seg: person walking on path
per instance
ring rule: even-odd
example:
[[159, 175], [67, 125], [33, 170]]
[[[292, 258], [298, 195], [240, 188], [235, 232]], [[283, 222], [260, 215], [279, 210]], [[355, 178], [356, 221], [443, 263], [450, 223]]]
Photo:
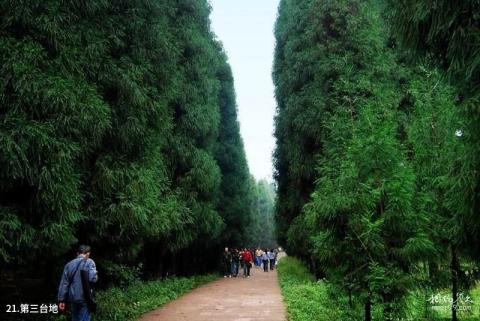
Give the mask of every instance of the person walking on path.
[[230, 252], [228, 247], [225, 247], [224, 251], [222, 254], [222, 267], [224, 275], [224, 278], [229, 277], [231, 277], [231, 272], [232, 256]]
[[244, 263], [244, 277], [250, 277], [250, 269], [252, 266], [253, 258], [251, 252], [246, 248], [245, 248], [242, 255]]
[[264, 272], [268, 272], [268, 265], [269, 259], [267, 254], [267, 250], [264, 250], [262, 254], [262, 260]]
[[262, 252], [260, 248], [257, 248], [255, 252], [255, 262], [256, 266], [260, 267], [261, 265], [261, 260], [262, 262], [261, 255], [262, 257]]
[[[67, 303], [71, 305], [71, 309], [72, 321], [90, 321], [91, 319], [92, 306], [90, 305], [92, 297], [92, 293], [85, 293], [84, 289], [88, 290], [91, 288], [84, 282], [89, 282], [93, 283], [98, 281], [98, 275], [94, 261], [90, 258], [91, 248], [87, 245], [80, 245], [77, 253], [77, 257], [66, 264], [63, 271], [59, 286], [58, 293], [59, 311], [65, 311]], [[86, 274], [88, 279], [82, 281], [82, 271]]]
[[267, 256], [270, 264], [270, 270], [273, 270], [274, 269], [275, 259], [275, 255], [273, 249], [271, 249], [267, 252]]
[[277, 248], [274, 248], [273, 252], [274, 254], [274, 266], [276, 269], [278, 262], [278, 254], [279, 252]]
[[[203, 285], [170, 302], [142, 315], [137, 321], [256, 321], [287, 321], [286, 307], [282, 295], [277, 273], [257, 273], [253, 272], [251, 278], [241, 279], [228, 279], [222, 278]], [[113, 321], [111, 316], [107, 321]], [[307, 321], [315, 320], [314, 317]]]
[[239, 272], [240, 256], [239, 252], [235, 247], [232, 252], [232, 263], [231, 268], [232, 266], [231, 273], [234, 276], [232, 277], [237, 277]]

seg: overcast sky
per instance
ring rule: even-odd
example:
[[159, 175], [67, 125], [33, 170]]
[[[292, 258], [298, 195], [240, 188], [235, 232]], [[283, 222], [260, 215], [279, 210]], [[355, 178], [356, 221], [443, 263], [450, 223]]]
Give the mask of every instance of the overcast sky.
[[223, 44], [229, 58], [229, 62], [232, 69], [234, 78], [240, 124], [250, 171], [258, 179], [266, 178], [272, 181], [272, 153], [274, 148], [273, 127], [273, 120], [275, 109], [274, 90], [271, 75], [274, 47], [274, 40], [273, 31], [279, 0], [210, 0], [212, 8], [211, 20], [213, 30]]

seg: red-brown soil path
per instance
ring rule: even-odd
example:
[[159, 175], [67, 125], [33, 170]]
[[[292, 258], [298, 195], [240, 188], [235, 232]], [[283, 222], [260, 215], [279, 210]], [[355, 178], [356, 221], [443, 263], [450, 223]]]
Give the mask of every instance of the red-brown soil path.
[[253, 267], [251, 271], [251, 277], [223, 278], [212, 282], [195, 289], [176, 300], [142, 316], [139, 321], [265, 321], [286, 321], [286, 314], [280, 290], [276, 271], [263, 272], [263, 268]]

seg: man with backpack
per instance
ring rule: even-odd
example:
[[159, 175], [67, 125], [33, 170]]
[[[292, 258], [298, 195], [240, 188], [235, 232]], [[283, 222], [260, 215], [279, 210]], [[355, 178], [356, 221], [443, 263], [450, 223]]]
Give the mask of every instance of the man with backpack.
[[80, 245], [77, 253], [77, 257], [66, 264], [63, 271], [59, 287], [58, 293], [59, 311], [66, 311], [66, 304], [69, 304], [72, 316], [72, 321], [91, 321], [90, 313], [95, 311], [96, 305], [93, 299], [93, 294], [90, 288], [90, 283], [96, 282], [98, 278], [96, 267], [94, 262], [90, 257], [91, 248], [87, 245]]

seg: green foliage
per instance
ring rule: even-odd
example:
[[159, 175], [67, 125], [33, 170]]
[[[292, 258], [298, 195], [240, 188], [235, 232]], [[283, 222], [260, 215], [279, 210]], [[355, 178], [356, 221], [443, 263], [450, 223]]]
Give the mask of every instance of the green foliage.
[[132, 284], [140, 280], [142, 263], [135, 267], [131, 267], [120, 264], [113, 262], [106, 261], [102, 261], [102, 274], [108, 278], [112, 280], [112, 282], [122, 287]]
[[140, 315], [168, 302], [177, 298], [192, 289], [204, 283], [210, 282], [216, 278], [216, 275], [208, 275], [206, 276], [199, 276], [187, 278], [177, 278], [167, 279], [163, 281], [152, 281], [134, 284], [124, 289], [118, 288], [113, 288], [98, 294], [99, 312], [96, 316], [96, 320], [132, 320], [136, 320]]
[[[358, 296], [350, 298], [336, 288], [334, 284], [323, 281], [316, 282], [304, 264], [300, 261], [291, 257], [286, 257], [279, 260], [278, 270], [281, 287], [290, 321], [307, 321], [311, 320], [328, 321], [343, 321], [362, 320], [362, 307], [358, 305]], [[444, 321], [448, 319], [449, 311], [437, 311], [431, 308], [436, 304], [429, 303], [430, 297], [436, 295], [448, 297], [448, 291], [436, 291], [429, 288], [410, 292], [406, 299], [406, 307], [404, 320]], [[472, 310], [459, 312], [461, 320], [470, 321], [477, 320], [480, 312], [476, 303], [480, 298], [478, 285], [468, 294], [473, 301]], [[374, 307], [373, 314], [373, 320], [383, 320], [380, 307]], [[439, 307], [447, 303], [437, 303]], [[349, 302], [351, 298], [351, 306]]]
[[250, 205], [252, 196], [251, 186], [256, 183], [251, 180], [244, 152], [243, 141], [240, 135], [240, 127], [237, 118], [237, 113], [233, 80], [232, 74], [229, 66], [225, 62], [219, 69], [217, 74], [222, 84], [219, 97], [220, 106], [221, 122], [219, 137], [220, 142], [216, 150], [216, 157], [222, 174], [221, 189], [218, 205], [219, 212], [221, 213], [227, 227], [224, 231], [222, 237], [223, 241], [232, 246], [245, 246], [244, 242], [247, 236], [247, 230], [256, 215], [256, 209]]
[[[100, 291], [97, 295], [98, 307], [98, 313], [95, 314], [94, 320], [99, 321], [109, 321], [113, 320], [122, 321], [133, 321], [138, 319], [141, 315], [154, 309], [168, 302], [176, 299], [190, 290], [203, 284], [212, 281], [218, 277], [215, 275], [206, 275], [202, 276], [197, 276], [186, 278], [171, 278], [160, 281], [152, 281], [138, 282], [127, 287], [123, 288], [115, 287], [104, 291]], [[64, 317], [60, 318], [56, 317], [55, 320], [66, 320]]]
[[247, 231], [247, 236], [246, 238], [247, 242], [246, 246], [254, 248], [260, 247], [261, 248], [272, 248], [277, 246], [275, 235], [275, 229], [274, 210], [276, 197], [276, 193], [273, 184], [265, 180], [262, 180], [255, 182], [252, 177], [252, 190], [249, 192], [253, 195], [252, 204], [252, 209], [254, 214], [249, 224]]
[[[13, 270], [26, 267], [45, 253], [51, 255], [52, 264], [62, 265], [66, 255], [75, 243], [91, 243], [100, 269], [106, 263], [107, 281], [127, 283], [136, 278], [130, 272], [141, 260], [152, 274], [181, 273], [174, 262], [186, 255], [202, 270], [210, 260], [198, 261], [206, 251], [215, 251], [220, 243], [241, 241], [254, 210], [249, 206], [251, 183], [237, 119], [233, 80], [225, 53], [210, 29], [208, 2], [195, 0], [137, 1], [85, 1], [81, 3], [31, 0], [18, 5], [8, 1], [0, 2], [0, 258], [1, 266]], [[153, 250], [148, 253], [145, 244], [150, 244]], [[161, 264], [152, 263], [158, 256]]]
[[[306, 220], [316, 227], [311, 236], [314, 256], [318, 257], [329, 279], [361, 297], [387, 305], [397, 316], [401, 311], [402, 299], [414, 282], [413, 275], [409, 272], [413, 264], [433, 250], [433, 245], [423, 231], [424, 223], [417, 218], [412, 206], [415, 189], [415, 175], [408, 163], [406, 154], [397, 136], [398, 126], [396, 122], [401, 115], [395, 108], [399, 98], [390, 75], [393, 60], [391, 55], [382, 49], [383, 40], [377, 12], [357, 2], [350, 3], [356, 10], [325, 1], [319, 14], [339, 16], [348, 23], [333, 34], [343, 32], [341, 37], [331, 36], [326, 38], [330, 48], [348, 46], [346, 51], [325, 50], [324, 59], [338, 61], [336, 71], [337, 76], [324, 96], [332, 111], [323, 117], [326, 133], [322, 153], [319, 157], [318, 180], [310, 202], [305, 207]], [[384, 319], [390, 320], [389, 311]]]
[[334, 321], [361, 320], [361, 318], [357, 318], [353, 315], [348, 314], [346, 298], [339, 295], [332, 295], [328, 285], [324, 282], [315, 282], [313, 275], [310, 274], [306, 266], [295, 258], [285, 257], [280, 260], [278, 266], [278, 270], [281, 288], [286, 305], [289, 321], [308, 321], [312, 320], [325, 321]]
[[314, 90], [308, 90], [316, 87], [317, 79], [316, 69], [320, 68], [319, 58], [311, 48], [318, 45], [313, 35], [308, 29], [308, 21], [314, 21], [312, 15], [314, 10], [307, 10], [313, 1], [281, 1], [275, 30], [276, 44], [273, 78], [277, 103], [277, 114], [275, 120], [275, 136], [277, 140], [277, 147], [274, 153], [278, 198], [276, 206], [276, 220], [279, 244], [289, 249], [286, 239], [286, 234], [289, 226], [308, 198], [313, 189], [316, 154], [321, 147], [322, 131], [320, 124], [323, 110], [323, 101], [321, 96], [316, 94]]
[[[446, 107], [453, 104], [437, 94], [436, 102], [431, 105], [423, 103], [419, 110], [428, 111], [425, 115], [416, 114], [431, 126], [432, 130], [420, 130], [414, 124], [413, 129], [418, 131], [413, 143], [429, 144], [422, 154], [426, 158], [419, 158], [418, 168], [425, 176], [423, 194], [424, 198], [430, 198], [431, 205], [435, 210], [434, 217], [435, 226], [432, 230], [442, 246], [442, 250], [450, 253], [443, 264], [445, 268], [452, 267], [452, 283], [454, 289], [460, 284], [460, 288], [468, 288], [473, 284], [463, 271], [461, 258], [475, 258], [477, 262], [480, 256], [477, 246], [471, 246], [478, 243], [480, 227], [478, 223], [478, 190], [479, 182], [478, 171], [479, 139], [478, 132], [479, 62], [478, 55], [480, 30], [478, 26], [480, 9], [478, 1], [460, 1], [455, 3], [448, 1], [419, 1], [415, 2], [401, 1], [389, 1], [388, 15], [393, 24], [395, 33], [402, 47], [414, 53], [417, 60], [422, 60], [443, 70], [457, 92], [455, 102], [465, 101], [453, 115]], [[452, 127], [457, 128], [458, 137], [452, 137]], [[437, 87], [438, 81], [432, 88], [431, 92]], [[436, 171], [425, 171], [422, 167]], [[443, 128], [448, 131], [442, 133]]]
[[284, 1], [280, 5], [276, 29], [277, 46], [275, 56], [274, 80], [278, 105], [275, 133], [278, 143], [275, 155], [279, 198], [276, 210], [279, 238], [290, 254], [303, 258], [317, 275], [324, 274], [337, 290], [357, 298], [348, 308], [357, 316], [362, 314], [363, 304], [372, 304], [384, 320], [407, 317], [409, 292], [424, 287], [441, 288], [447, 286], [441, 281], [447, 271], [452, 285], [466, 290], [470, 286], [459, 266], [474, 252], [470, 246], [473, 234], [476, 182], [476, 152], [471, 146], [475, 141], [474, 126], [456, 97], [456, 89], [448, 86], [437, 71], [427, 64], [414, 66], [406, 62], [405, 53], [398, 49], [390, 33], [381, 3], [376, 1]]
[[331, 313], [330, 308], [326, 304], [326, 292], [323, 286], [315, 284], [313, 276], [309, 272], [307, 268], [299, 262], [292, 258], [287, 257], [280, 260], [278, 266], [278, 270], [281, 288], [286, 304], [288, 315], [288, 319], [294, 321], [323, 320], [337, 320], [339, 315], [335, 313]]
[[[480, 1], [459, 1], [455, 2], [447, 1], [388, 1], [387, 17], [393, 22], [393, 30], [403, 48], [414, 53], [415, 57], [443, 70], [456, 90], [456, 101], [463, 101], [464, 118], [469, 121], [464, 121], [463, 126], [465, 135], [461, 139], [464, 146], [455, 153], [466, 155], [462, 161], [456, 165], [456, 191], [450, 190], [457, 195], [451, 198], [453, 204], [461, 209], [466, 229], [462, 230], [469, 243], [478, 243], [480, 234], [480, 227], [477, 213], [479, 204], [478, 189], [480, 179], [477, 172], [473, 169], [478, 168], [478, 156], [480, 152], [478, 148], [479, 135], [478, 125], [480, 86], [479, 70], [480, 66], [479, 52], [480, 22]], [[480, 257], [480, 253], [474, 249], [476, 258]]]
[[402, 45], [410, 49], [420, 57], [426, 56], [446, 70], [452, 76], [453, 80], [461, 83], [476, 94], [480, 89], [480, 62], [479, 53], [480, 45], [479, 41], [480, 33], [480, 2], [476, 0], [464, 0], [455, 2], [446, 0], [426, 0], [418, 1], [397, 0], [389, 1], [391, 12], [389, 16], [393, 22]]

